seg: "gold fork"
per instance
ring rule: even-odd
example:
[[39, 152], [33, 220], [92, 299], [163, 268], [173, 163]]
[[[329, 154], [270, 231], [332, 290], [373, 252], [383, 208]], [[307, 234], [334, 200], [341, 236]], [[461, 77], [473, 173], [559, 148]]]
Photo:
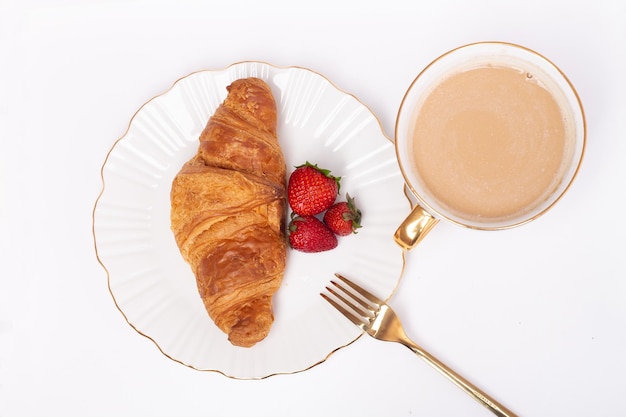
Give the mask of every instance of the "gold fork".
[[451, 369], [411, 340], [407, 336], [397, 315], [385, 302], [339, 274], [335, 274], [342, 283], [330, 280], [333, 287], [325, 287], [340, 303], [323, 293], [320, 295], [357, 326], [374, 338], [381, 340], [400, 343], [408, 348], [420, 357], [497, 416], [502, 417], [515, 417], [516, 415]]

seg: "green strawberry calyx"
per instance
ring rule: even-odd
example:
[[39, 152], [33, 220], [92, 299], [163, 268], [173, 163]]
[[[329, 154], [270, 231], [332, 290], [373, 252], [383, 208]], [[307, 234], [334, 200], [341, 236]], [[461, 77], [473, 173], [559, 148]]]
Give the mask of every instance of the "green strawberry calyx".
[[343, 219], [347, 221], [352, 221], [352, 226], [354, 233], [358, 232], [355, 230], [362, 227], [361, 222], [362, 214], [360, 210], [356, 207], [355, 200], [346, 192], [346, 200], [348, 207], [348, 211], [343, 213]]

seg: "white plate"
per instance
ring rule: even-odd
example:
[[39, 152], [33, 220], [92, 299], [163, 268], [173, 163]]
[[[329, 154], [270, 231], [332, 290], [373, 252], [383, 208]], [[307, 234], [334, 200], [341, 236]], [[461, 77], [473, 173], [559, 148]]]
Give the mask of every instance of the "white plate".
[[[153, 341], [166, 356], [194, 369], [216, 371], [233, 378], [263, 378], [272, 375], [302, 371], [322, 362], [333, 352], [359, 338], [360, 332], [319, 296], [336, 271], [346, 275], [383, 297], [391, 296], [402, 274], [405, 254], [393, 241], [394, 230], [410, 210], [392, 142], [383, 134], [380, 123], [370, 110], [353, 96], [339, 90], [326, 79], [313, 71], [297, 67], [281, 68], [259, 62], [242, 62], [219, 71], [200, 71], [180, 79], [165, 93], [150, 100], [134, 115], [125, 134], [112, 147], [102, 167], [103, 189], [94, 207], [94, 237], [98, 259], [107, 272], [110, 291], [117, 307], [135, 330]], [[208, 317], [198, 294], [194, 276], [180, 255], [170, 228], [170, 189], [172, 180], [180, 168], [197, 151], [198, 137], [208, 119], [226, 96], [226, 86], [236, 79], [253, 76], [266, 80], [272, 89], [278, 106], [278, 133], [289, 171], [308, 160], [342, 177], [341, 193], [350, 192], [363, 212], [363, 227], [358, 234], [342, 238], [336, 250], [315, 254], [306, 254], [290, 250], [283, 284], [274, 298], [275, 321], [268, 337], [252, 348], [234, 348]]]

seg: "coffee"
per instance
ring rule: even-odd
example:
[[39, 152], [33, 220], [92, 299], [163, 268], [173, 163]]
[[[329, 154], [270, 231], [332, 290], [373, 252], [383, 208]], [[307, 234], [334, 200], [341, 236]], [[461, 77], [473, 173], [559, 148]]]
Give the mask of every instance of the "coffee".
[[522, 46], [500, 42], [479, 42], [450, 50], [434, 60], [421, 71], [411, 84], [401, 103], [395, 129], [395, 145], [399, 166], [408, 189], [416, 199], [410, 214], [401, 222], [393, 237], [401, 247], [410, 250], [428, 234], [440, 220], [479, 230], [501, 230], [526, 224], [547, 212], [567, 191], [578, 172], [583, 157], [586, 140], [586, 126], [582, 104], [573, 86], [561, 70], [543, 56]]
[[425, 95], [412, 120], [409, 135], [411, 164], [421, 180], [421, 185], [442, 208], [458, 217], [475, 221], [501, 221], [519, 216], [540, 204], [553, 193], [571, 162], [572, 145], [567, 142], [572, 136], [567, 120], [557, 100], [545, 87], [535, 74], [509, 67], [487, 65], [456, 72], [437, 84]]

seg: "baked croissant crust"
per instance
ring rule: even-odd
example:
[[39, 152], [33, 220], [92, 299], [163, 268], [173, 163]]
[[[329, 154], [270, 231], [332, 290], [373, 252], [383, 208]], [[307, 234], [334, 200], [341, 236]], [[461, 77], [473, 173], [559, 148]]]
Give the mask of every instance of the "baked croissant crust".
[[171, 227], [181, 254], [191, 268], [196, 278], [198, 290], [209, 316], [235, 346], [250, 347], [266, 337], [273, 322], [272, 297], [279, 288], [283, 277], [286, 260], [286, 244], [284, 226], [286, 207], [286, 165], [277, 137], [277, 113], [275, 101], [268, 85], [261, 78], [238, 79], [227, 87], [228, 95], [209, 120], [200, 136], [197, 154], [185, 164], [173, 180], [171, 192]]

